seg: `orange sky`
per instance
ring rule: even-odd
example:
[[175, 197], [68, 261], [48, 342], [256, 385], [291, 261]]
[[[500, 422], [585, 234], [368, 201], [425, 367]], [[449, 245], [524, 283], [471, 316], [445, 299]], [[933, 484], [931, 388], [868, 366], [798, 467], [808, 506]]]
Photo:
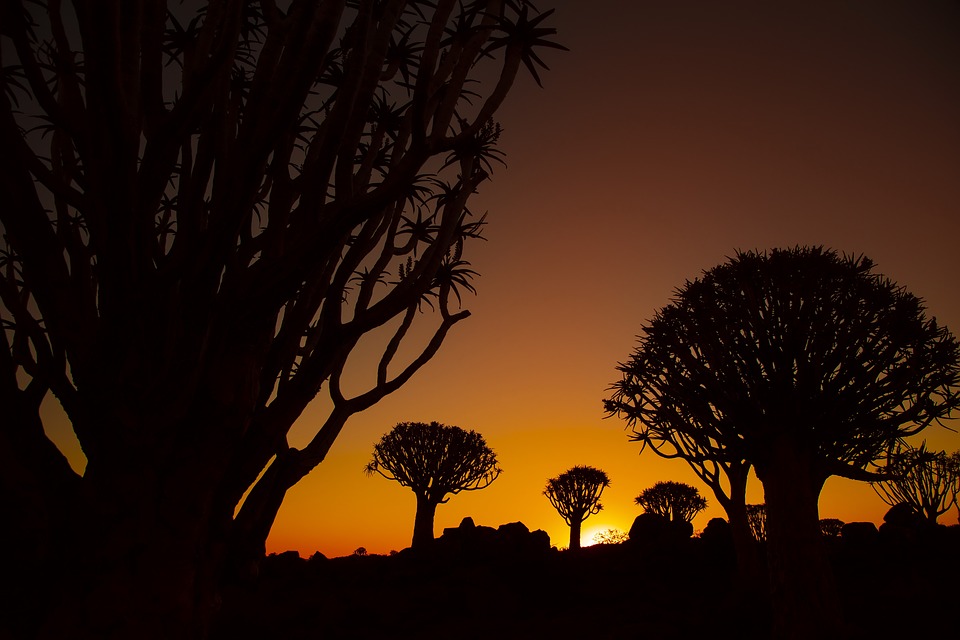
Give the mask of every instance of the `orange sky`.
[[[524, 77], [499, 115], [509, 169], [499, 167], [471, 208], [489, 212], [485, 241], [464, 254], [480, 274], [477, 296], [464, 299], [473, 316], [455, 327], [438, 356], [403, 389], [349, 423], [325, 462], [290, 491], [268, 541], [268, 550], [344, 555], [361, 546], [374, 554], [409, 546], [416, 502], [410, 489], [362, 471], [378, 438], [399, 421], [437, 421], [479, 431], [498, 454], [504, 473], [486, 490], [458, 495], [437, 509], [436, 534], [467, 516], [490, 527], [519, 520], [565, 547], [569, 530], [541, 493], [547, 479], [579, 463], [605, 469], [613, 483], [602, 499], [606, 509], [584, 522], [585, 539], [606, 528], [627, 529], [639, 511], [632, 498], [661, 479], [698, 485], [711, 504], [693, 523], [698, 530], [723, 510], [682, 461], [664, 461], [628, 442], [621, 421], [603, 418], [602, 400], [617, 377], [616, 364], [629, 356], [642, 324], [667, 303], [673, 290], [738, 250], [813, 243], [872, 257], [884, 273], [927, 301], [929, 313], [959, 333], [960, 214], [960, 38], [960, 8], [948, 1], [702, 1], [540, 0], [539, 9], [555, 6], [558, 37], [572, 52], [545, 51], [544, 91]], [[820, 499], [821, 517], [880, 522], [887, 507], [867, 485], [831, 478]], [[290, 444], [304, 444], [324, 414], [322, 399], [297, 424]], [[960, 450], [960, 436], [938, 428], [924, 434], [932, 448]], [[762, 488], [754, 479], [747, 500], [762, 503]], [[956, 522], [955, 509], [940, 522]]]
[[[658, 480], [674, 479], [699, 486], [712, 505], [693, 522], [698, 529], [723, 512], [682, 461], [664, 461], [628, 442], [621, 422], [603, 418], [601, 400], [616, 377], [615, 364], [628, 357], [641, 324], [667, 303], [674, 289], [739, 249], [816, 244], [873, 257], [881, 271], [926, 300], [930, 314], [960, 332], [958, 232], [960, 228], [960, 87], [957, 7], [946, 2], [714, 2], [604, 0], [589, 2], [540, 2], [537, 7], [557, 6], [558, 37], [572, 52], [546, 52], [545, 91], [525, 77], [500, 115], [509, 169], [498, 169], [472, 208], [489, 212], [488, 241], [467, 256], [480, 273], [478, 296], [465, 301], [474, 316], [456, 327], [438, 356], [408, 386], [350, 423], [326, 461], [289, 493], [268, 543], [269, 550], [342, 555], [362, 546], [376, 554], [409, 546], [416, 502], [410, 489], [362, 472], [376, 439], [399, 421], [438, 421], [482, 432], [501, 460], [503, 475], [486, 490], [458, 495], [437, 509], [436, 535], [466, 516], [491, 527], [517, 520], [549, 532], [553, 544], [566, 545], [569, 531], [541, 493], [547, 479], [579, 463], [606, 469], [613, 483], [602, 499], [606, 509], [584, 523], [585, 538], [604, 528], [628, 529], [639, 510], [632, 498]], [[821, 517], [881, 522], [886, 506], [867, 485], [833, 478], [821, 496]], [[941, 429], [924, 434], [935, 448], [960, 449], [960, 436]], [[762, 487], [754, 480], [748, 500], [762, 502]], [[317, 423], [307, 413], [298, 424]], [[956, 510], [940, 519], [955, 522]]]

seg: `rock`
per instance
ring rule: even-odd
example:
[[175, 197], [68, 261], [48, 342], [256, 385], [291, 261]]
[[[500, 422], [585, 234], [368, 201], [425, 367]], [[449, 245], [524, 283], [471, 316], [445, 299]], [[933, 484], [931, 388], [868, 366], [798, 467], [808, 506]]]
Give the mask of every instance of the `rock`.
[[658, 544], [683, 541], [691, 537], [693, 532], [693, 527], [691, 523], [683, 521], [672, 521], [662, 516], [651, 513], [642, 513], [636, 517], [628, 535], [631, 543], [650, 544]]
[[871, 522], [851, 522], [845, 524], [841, 529], [840, 537], [846, 547], [862, 547], [873, 544], [878, 540], [878, 530], [875, 524]]

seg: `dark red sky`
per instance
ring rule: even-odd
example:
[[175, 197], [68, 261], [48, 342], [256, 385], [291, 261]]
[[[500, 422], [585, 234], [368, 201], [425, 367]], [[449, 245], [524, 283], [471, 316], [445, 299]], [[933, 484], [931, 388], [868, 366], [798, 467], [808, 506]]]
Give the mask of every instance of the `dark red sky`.
[[[361, 473], [376, 439], [400, 420], [435, 420], [481, 431], [499, 456], [505, 473], [485, 491], [457, 496], [437, 510], [437, 533], [468, 515], [488, 526], [522, 519], [531, 529], [546, 528], [555, 544], [566, 544], [566, 527], [541, 493], [547, 479], [579, 463], [605, 468], [612, 480], [603, 512], [585, 522], [586, 537], [596, 529], [627, 529], [639, 510], [632, 498], [658, 480], [679, 480], [700, 486], [682, 461], [661, 461], [628, 442], [621, 423], [603, 419], [601, 402], [616, 377], [615, 364], [627, 358], [644, 321], [667, 303], [674, 289], [738, 250], [813, 243], [872, 257], [884, 273], [927, 300], [930, 312], [956, 331], [960, 329], [958, 232], [960, 228], [960, 4], [946, 1], [731, 1], [537, 0], [540, 10], [556, 6], [557, 37], [571, 52], [542, 52], [550, 67], [541, 90], [527, 77], [517, 85], [500, 117], [509, 169], [499, 168], [472, 206], [489, 212], [488, 241], [465, 256], [481, 274], [478, 297], [465, 300], [474, 317], [457, 326], [439, 355], [407, 387], [350, 423], [325, 462], [289, 494], [267, 546], [340, 556], [360, 546], [378, 554], [409, 545], [415, 502], [408, 488]], [[879, 521], [886, 507], [866, 485], [830, 480], [821, 499], [821, 516]], [[959, 436], [942, 430], [927, 436], [936, 448], [960, 449]], [[302, 417], [303, 438], [322, 413], [322, 401]], [[702, 486], [712, 507], [693, 522], [697, 529], [722, 512]], [[762, 502], [760, 483], [753, 482], [750, 501]]]

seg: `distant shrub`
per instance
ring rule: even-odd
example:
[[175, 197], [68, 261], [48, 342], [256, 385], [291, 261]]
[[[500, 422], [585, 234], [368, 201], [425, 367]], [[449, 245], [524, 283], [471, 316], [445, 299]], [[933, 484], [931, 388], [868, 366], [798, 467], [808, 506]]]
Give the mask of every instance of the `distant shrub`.
[[820, 520], [820, 527], [822, 535], [826, 537], [839, 537], [842, 529], [845, 524], [843, 521], [835, 518], [826, 518]]
[[594, 535], [592, 540], [596, 544], [619, 544], [626, 541], [630, 538], [627, 533], [621, 530], [614, 528], [610, 528]]
[[765, 504], [752, 504], [746, 506], [746, 510], [749, 527], [754, 538], [758, 541], [766, 541], [766, 521]]

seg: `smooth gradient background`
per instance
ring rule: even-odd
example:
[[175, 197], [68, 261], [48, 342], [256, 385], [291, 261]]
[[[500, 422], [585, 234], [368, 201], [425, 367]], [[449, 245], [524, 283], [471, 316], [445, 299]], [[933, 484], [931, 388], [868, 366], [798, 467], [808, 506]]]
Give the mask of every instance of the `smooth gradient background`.
[[[268, 550], [345, 555], [362, 546], [376, 554], [410, 546], [416, 504], [411, 490], [363, 472], [375, 441], [399, 421], [440, 421], [479, 431], [498, 454], [504, 473], [489, 489], [455, 496], [437, 509], [436, 535], [467, 516], [490, 527], [517, 520], [548, 532], [554, 545], [566, 546], [569, 530], [542, 494], [546, 480], [579, 463], [604, 468], [613, 483], [603, 496], [604, 511], [584, 522], [584, 543], [606, 528], [628, 529], [639, 511], [632, 498], [659, 480], [679, 480], [699, 487], [711, 505], [693, 521], [696, 530], [724, 512], [682, 461], [664, 461], [628, 442], [622, 421], [604, 418], [602, 401], [646, 320], [669, 301], [674, 290], [739, 250], [814, 244], [872, 257], [882, 272], [927, 301], [928, 312], [958, 333], [960, 320], [958, 232], [960, 228], [960, 4], [946, 0], [723, 1], [708, 0], [538, 0], [538, 9], [558, 8], [551, 22], [570, 52], [540, 51], [550, 67], [541, 90], [527, 75], [514, 88], [499, 116], [509, 168], [498, 168], [471, 208], [489, 212], [485, 242], [468, 246], [465, 256], [479, 273], [478, 296], [464, 299], [473, 316], [455, 327], [441, 351], [407, 386], [349, 423], [325, 462], [290, 491], [268, 541]], [[880, 522], [887, 507], [866, 484], [831, 478], [820, 500], [821, 517]], [[305, 444], [324, 416], [323, 394], [294, 427], [291, 445]], [[934, 427], [923, 434], [932, 448], [960, 450], [960, 435]], [[762, 487], [753, 479], [747, 500], [762, 503]], [[956, 523], [956, 509], [940, 521]]]
[[[568, 53], [542, 50], [549, 66], [542, 91], [525, 76], [500, 114], [508, 169], [499, 168], [471, 206], [488, 214], [487, 241], [466, 256], [480, 273], [477, 297], [464, 300], [474, 316], [457, 326], [436, 358], [407, 386], [348, 425], [326, 461], [289, 493], [268, 543], [269, 550], [342, 555], [362, 546], [374, 554], [407, 547], [412, 533], [415, 499], [411, 490], [363, 472], [374, 442], [400, 420], [438, 421], [480, 431], [499, 456], [504, 473], [489, 489], [457, 495], [437, 510], [436, 535], [468, 516], [490, 527], [517, 520], [549, 532], [553, 544], [567, 545], [568, 529], [541, 493], [547, 479], [579, 463], [606, 469], [613, 483], [601, 499], [606, 509], [584, 522], [584, 542], [604, 528], [627, 530], [639, 511], [632, 498], [658, 480], [679, 480], [700, 487], [712, 505], [693, 522], [697, 530], [723, 511], [682, 461], [664, 461], [628, 442], [622, 421], [603, 418], [602, 401], [646, 320], [669, 301], [673, 290], [738, 250], [815, 243], [874, 258], [879, 270], [927, 301], [928, 312], [960, 332], [958, 232], [960, 228], [960, 12], [953, 2], [826, 1], [720, 2], [713, 0], [542, 2], [537, 8], [558, 8], [552, 20]], [[833, 478], [820, 497], [821, 517], [881, 522], [887, 507], [866, 484]], [[934, 448], [960, 450], [960, 435], [931, 428], [923, 435]], [[747, 499], [762, 503], [762, 488], [754, 479]], [[308, 411], [298, 423], [307, 432], [313, 420]], [[955, 509], [940, 522], [957, 522]]]

